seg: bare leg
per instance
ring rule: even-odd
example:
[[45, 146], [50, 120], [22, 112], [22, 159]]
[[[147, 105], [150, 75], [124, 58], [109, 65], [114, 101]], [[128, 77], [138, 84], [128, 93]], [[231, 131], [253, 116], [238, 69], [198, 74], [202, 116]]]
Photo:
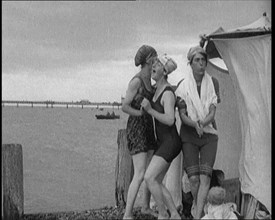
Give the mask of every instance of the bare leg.
[[211, 178], [209, 176], [205, 175], [200, 175], [200, 184], [197, 197], [197, 209], [195, 217], [195, 219], [200, 219], [202, 214], [202, 213], [205, 203], [208, 192], [209, 191], [210, 183]]
[[200, 184], [200, 179], [199, 175], [194, 175], [189, 178], [190, 186], [191, 193], [193, 197], [193, 203], [191, 213], [193, 216], [194, 218], [196, 214], [197, 205], [197, 202], [198, 192]]
[[172, 197], [170, 193], [166, 187], [162, 184], [162, 189], [164, 197], [164, 200], [165, 204], [169, 210], [171, 214], [171, 219], [181, 219], [181, 218], [178, 212]]
[[134, 175], [129, 187], [127, 197], [127, 201], [125, 211], [123, 218], [124, 219], [126, 219], [133, 218], [132, 209], [133, 211], [134, 202], [135, 202], [138, 191], [143, 180], [146, 167], [147, 153], [143, 153], [143, 152], [132, 156], [134, 168]]
[[145, 181], [155, 200], [158, 207], [159, 215], [158, 214], [158, 219], [167, 219], [169, 218], [169, 214], [167, 212], [166, 207], [164, 201], [164, 197], [162, 189], [162, 181], [163, 177], [169, 166], [169, 164], [162, 158], [158, 156], [153, 156], [153, 157], [146, 172], [144, 177]]
[[[144, 184], [144, 188], [143, 193], [144, 191], [143, 198], [143, 205], [141, 209], [141, 212], [145, 214], [149, 214], [154, 216], [157, 217], [157, 213], [154, 212], [150, 207], [150, 203], [151, 193], [148, 188], [146, 184]], [[146, 167], [148, 167], [153, 155], [154, 151], [153, 150], [149, 150], [151, 151], [148, 151], [147, 158], [147, 163]]]
[[170, 218], [173, 219], [181, 219], [181, 218], [178, 212], [175, 204], [171, 194], [169, 190], [167, 188], [163, 183], [163, 180], [169, 168], [170, 164], [169, 163], [166, 169], [165, 169], [158, 175], [157, 180], [160, 183], [162, 190], [163, 195], [164, 203], [169, 210], [171, 214]]
[[183, 143], [182, 147], [184, 156], [184, 164], [186, 171], [187, 174], [192, 175], [188, 177], [190, 184], [190, 188], [193, 199], [193, 204], [191, 209], [191, 213], [194, 218], [195, 216], [196, 209], [197, 203], [197, 196], [200, 182], [199, 181], [199, 175], [200, 171], [199, 167], [200, 161], [200, 153], [199, 148], [198, 146], [191, 143]]
[[178, 212], [175, 204], [171, 194], [169, 190], [167, 188], [163, 183], [163, 180], [170, 166], [170, 164], [166, 163], [169, 165], [158, 175], [157, 180], [160, 183], [162, 190], [163, 195], [164, 203], [169, 210], [171, 214], [171, 219], [181, 219], [181, 218]]

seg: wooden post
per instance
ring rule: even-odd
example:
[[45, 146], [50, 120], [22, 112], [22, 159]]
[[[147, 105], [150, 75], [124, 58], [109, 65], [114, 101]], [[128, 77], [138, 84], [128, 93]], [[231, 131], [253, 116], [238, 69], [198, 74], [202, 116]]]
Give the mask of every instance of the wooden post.
[[118, 136], [117, 140], [118, 146], [118, 153], [117, 157], [115, 173], [116, 183], [115, 196], [116, 202], [116, 206], [125, 207], [127, 198], [128, 189], [130, 184], [133, 177], [133, 163], [127, 147], [126, 130], [121, 128], [118, 132]]
[[2, 197], [3, 219], [8, 220], [17, 220], [22, 218], [24, 212], [23, 207], [24, 209], [23, 196], [23, 165], [22, 146], [18, 144], [2, 144]]
[[182, 189], [182, 162], [183, 164], [182, 159], [183, 156], [181, 152], [180, 153], [172, 162], [168, 170], [165, 178], [164, 183], [166, 187], [169, 191], [174, 202], [177, 208], [183, 207], [182, 206], [182, 194], [180, 193]]
[[226, 202], [232, 202], [236, 203], [238, 212], [240, 212], [241, 206], [241, 185], [239, 179], [240, 178], [234, 178], [232, 179], [227, 179], [223, 181], [222, 182], [221, 186], [226, 190]]

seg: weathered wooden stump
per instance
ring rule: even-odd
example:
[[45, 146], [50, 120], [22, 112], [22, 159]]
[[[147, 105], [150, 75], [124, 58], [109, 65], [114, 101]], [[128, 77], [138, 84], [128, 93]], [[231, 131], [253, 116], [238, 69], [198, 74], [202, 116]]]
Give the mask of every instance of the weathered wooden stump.
[[22, 218], [23, 214], [23, 204], [24, 206], [23, 199], [23, 163], [22, 146], [18, 144], [2, 144], [2, 193], [3, 219], [8, 220], [17, 220]]
[[130, 155], [127, 147], [126, 130], [121, 128], [118, 132], [118, 136], [117, 140], [118, 146], [118, 153], [117, 157], [115, 173], [116, 183], [115, 196], [116, 202], [116, 206], [125, 207], [127, 198], [127, 192], [133, 176], [133, 166], [132, 159]]

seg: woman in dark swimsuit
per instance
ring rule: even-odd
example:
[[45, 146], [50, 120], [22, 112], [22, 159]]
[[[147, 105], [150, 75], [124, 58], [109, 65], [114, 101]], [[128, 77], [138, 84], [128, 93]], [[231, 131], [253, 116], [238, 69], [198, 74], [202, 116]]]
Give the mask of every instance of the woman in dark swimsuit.
[[[133, 178], [128, 190], [126, 207], [123, 219], [133, 219], [133, 215], [132, 211], [137, 194], [144, 177], [146, 167], [153, 153], [157, 146], [154, 133], [152, 116], [141, 109], [141, 103], [144, 98], [151, 100], [154, 94], [154, 90], [151, 84], [151, 70], [154, 59], [157, 57], [157, 53], [155, 49], [150, 46], [143, 45], [138, 51], [135, 57], [135, 65], [137, 66], [141, 65], [141, 70], [133, 77], [129, 83], [125, 98], [122, 106], [122, 110], [129, 115], [126, 129], [128, 148], [133, 160], [134, 172]], [[150, 193], [147, 187], [145, 185], [142, 212], [148, 214], [156, 214], [150, 208]]]
[[176, 98], [173, 90], [167, 80], [167, 75], [175, 70], [177, 66], [175, 62], [165, 54], [155, 61], [152, 68], [152, 79], [156, 81], [156, 91], [151, 104], [149, 100], [144, 99], [141, 104], [144, 110], [155, 118], [155, 127], [156, 131], [158, 148], [155, 152], [145, 174], [145, 181], [157, 204], [159, 212], [158, 219], [166, 219], [170, 217], [166, 209], [167, 206], [171, 214], [170, 219], [182, 219], [178, 213], [170, 193], [163, 184], [162, 181], [172, 161], [181, 151], [181, 141], [176, 129], [175, 120], [175, 108]]

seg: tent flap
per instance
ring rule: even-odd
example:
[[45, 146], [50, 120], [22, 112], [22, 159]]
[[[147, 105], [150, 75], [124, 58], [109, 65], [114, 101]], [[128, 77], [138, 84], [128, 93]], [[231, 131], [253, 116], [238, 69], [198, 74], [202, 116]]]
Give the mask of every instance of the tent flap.
[[211, 59], [219, 54], [226, 65], [234, 87], [236, 96], [240, 122], [241, 126], [241, 153], [239, 163], [239, 169], [242, 193], [250, 194], [263, 204], [271, 214], [271, 26], [268, 18], [264, 16], [252, 24], [228, 32], [211, 34], [205, 38], [209, 41], [206, 46], [206, 51]]
[[271, 23], [269, 19], [264, 12], [264, 15], [256, 21], [248, 25], [230, 30], [226, 31], [221, 27], [220, 27], [216, 30], [210, 34], [206, 36], [202, 40], [201, 44], [204, 46], [205, 42], [207, 42], [205, 49], [210, 59], [218, 57], [221, 58], [221, 57], [218, 51], [213, 42], [214, 39], [218, 39], [243, 38], [262, 35], [269, 34], [271, 34]]

